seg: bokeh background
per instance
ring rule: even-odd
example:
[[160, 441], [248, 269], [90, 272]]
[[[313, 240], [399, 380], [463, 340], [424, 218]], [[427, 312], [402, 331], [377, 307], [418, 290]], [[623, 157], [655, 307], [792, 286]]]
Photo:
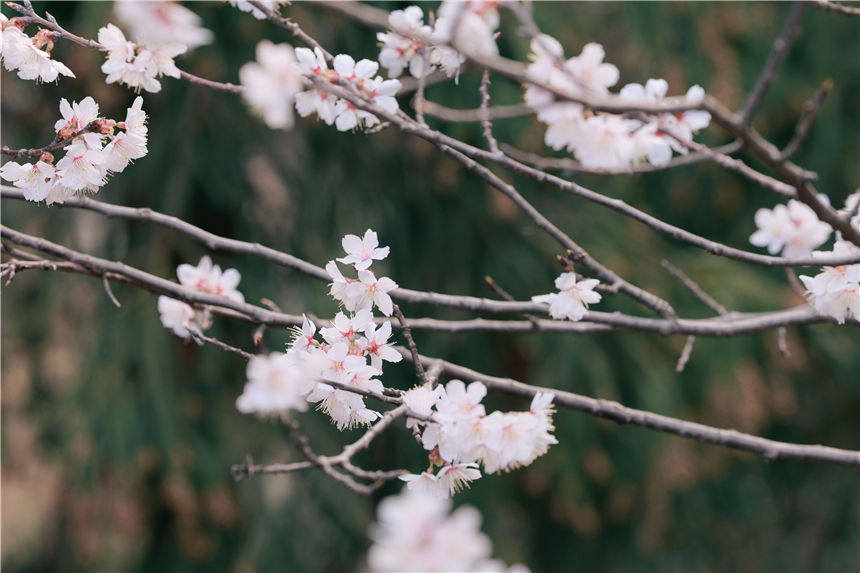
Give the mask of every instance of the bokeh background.
[[[114, 308], [97, 279], [33, 272], [20, 274], [2, 296], [2, 566], [9, 571], [346, 571], [361, 568], [377, 500], [400, 489], [392, 483], [371, 497], [360, 497], [315, 471], [234, 483], [229, 468], [251, 454], [258, 463], [298, 460], [285, 427], [239, 414], [233, 404], [245, 381], [242, 359], [182, 341], [160, 325], [154, 295], [123, 285], [113, 286], [123, 308]], [[518, 299], [551, 291], [559, 248], [508, 202], [425, 142], [388, 129], [374, 136], [339, 132], [313, 120], [300, 120], [291, 132], [271, 131], [249, 113], [239, 98], [165, 78], [161, 94], [145, 94], [151, 152], [101, 189], [98, 199], [170, 213], [218, 234], [263, 243], [320, 264], [340, 254], [340, 236], [374, 228], [392, 253], [380, 268], [404, 287], [493, 297], [482, 279], [488, 274]], [[528, 468], [506, 475], [486, 476], [454, 501], [478, 506], [498, 557], [543, 571], [848, 571], [860, 567], [860, 495], [856, 470], [794, 462], [767, 463], [759, 458], [565, 411], [555, 416], [560, 444]], [[415, 333], [420, 351], [495, 374], [618, 401], [633, 407], [789, 441], [858, 448], [860, 347], [857, 328], [822, 325], [789, 329], [790, 359], [780, 357], [774, 332], [723, 339], [700, 339], [684, 373], [673, 371], [685, 339], [638, 333], [575, 336]], [[734, 109], [741, 106], [792, 6], [786, 3], [623, 3], [597, 4], [538, 3], [536, 20], [574, 55], [589, 41], [601, 42], [626, 83], [664, 76], [675, 94], [696, 82]], [[631, 280], [671, 300], [681, 315], [708, 317], [709, 311], [659, 266], [668, 257], [727, 307], [746, 312], [801, 304], [781, 271], [726, 261], [665, 238], [628, 219], [517, 177], [519, 190], [600, 260]], [[820, 186], [838, 206], [858, 185], [859, 68], [857, 20], [807, 8], [801, 33], [754, 124], [777, 144], [787, 144], [804, 102], [827, 77], [835, 86], [797, 162], [820, 173]], [[576, 181], [708, 237], [748, 249], [755, 209], [774, 206], [781, 198], [707, 162], [647, 176], [574, 176]], [[4, 200], [2, 222], [15, 228], [172, 279], [177, 265], [208, 253], [202, 245], [164, 229], [73, 210]], [[51, 140], [58, 99], [94, 96], [106, 116], [121, 117], [135, 94], [103, 80], [101, 55], [62, 41], [55, 52], [78, 76], [40, 87], [2, 72], [2, 135], [5, 146], [35, 147]], [[205, 77], [233, 82], [261, 39], [293, 42], [285, 32], [220, 3], [192, 4], [218, 40], [179, 60], [180, 67]], [[241, 289], [250, 302], [269, 297], [285, 311], [330, 316], [336, 309], [321, 283], [258, 260], [214, 252], [215, 263], [242, 271]], [[283, 10], [331, 51], [376, 59], [375, 32], [310, 4], [297, 3]], [[404, 428], [387, 431], [358, 461], [368, 468], [422, 468], [424, 457]], [[88, 38], [113, 17], [111, 3], [41, 3], [67, 28]], [[477, 107], [479, 74], [470, 70], [459, 81], [428, 87], [427, 98], [454, 107]], [[495, 123], [498, 139], [544, 155], [543, 127], [525, 117]], [[299, 417], [319, 452], [336, 452], [359, 431], [341, 433], [313, 411]], [[503, 54], [524, 60], [528, 46], [511, 14], [504, 13], [499, 43]], [[217, 318], [211, 334], [250, 350], [252, 326]], [[476, 146], [482, 144], [479, 125], [429, 121]], [[492, 84], [493, 103], [517, 103], [522, 87], [500, 78]], [[410, 367], [396, 364], [386, 373], [385, 384], [407, 389], [415, 382]], [[403, 305], [407, 316], [462, 317], [457, 311]], [[287, 330], [269, 329], [264, 345], [279, 350], [289, 338]], [[648, 312], [612, 296], [599, 309]], [[526, 409], [523, 400], [491, 397], [493, 408]], [[728, 135], [712, 127], [700, 139], [712, 145], [728, 141]], [[388, 10], [406, 3], [379, 3]]]

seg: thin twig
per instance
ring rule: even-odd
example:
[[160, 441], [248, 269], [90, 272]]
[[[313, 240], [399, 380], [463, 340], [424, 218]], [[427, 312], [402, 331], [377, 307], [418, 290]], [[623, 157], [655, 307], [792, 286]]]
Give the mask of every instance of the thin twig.
[[860, 8], [852, 6], [848, 6], [844, 4], [827, 0], [811, 0], [815, 6], [824, 10], [829, 11], [848, 16], [860, 16]]
[[676, 365], [676, 372], [681, 373], [685, 368], [689, 360], [696, 341], [696, 336], [688, 336], [684, 346], [682, 352]]
[[698, 284], [689, 277], [682, 271], [667, 260], [663, 259], [660, 264], [675, 278], [687, 288], [701, 301], [719, 315], [726, 315], [729, 311], [701, 288]]
[[794, 41], [798, 35], [801, 16], [805, 6], [805, 1], [797, 0], [794, 5], [780, 34], [775, 41], [764, 67], [753, 89], [749, 94], [740, 113], [741, 121], [746, 124], [750, 123], [756, 110], [776, 76], [778, 70]]
[[481, 124], [484, 137], [488, 144], [490, 151], [495, 154], [501, 154], [498, 143], [492, 133], [492, 125], [489, 114], [489, 106], [490, 96], [489, 92], [490, 80], [490, 73], [488, 69], [484, 69], [479, 90], [481, 95], [481, 104], [480, 109], [482, 117]]
[[780, 156], [781, 161], [785, 161], [793, 157], [799, 150], [802, 146], [811, 130], [812, 126], [820, 111], [826, 98], [833, 86], [833, 81], [828, 79], [818, 88], [811, 99], [804, 104], [803, 113], [795, 128], [792, 138], [783, 150]]
[[419, 357], [417, 347], [411, 333], [411, 330], [407, 321], [401, 310], [397, 304], [393, 304], [393, 308], [394, 312], [401, 326], [402, 332], [412, 355], [414, 367], [419, 378], [423, 383], [427, 382], [426, 373]]
[[[715, 155], [708, 153], [693, 152], [673, 157], [667, 164], [660, 166], [655, 166], [648, 163], [633, 165], [622, 171], [614, 171], [602, 169], [595, 169], [587, 168], [577, 161], [570, 158], [563, 158], [547, 157], [521, 150], [502, 142], [501, 148], [504, 153], [518, 161], [542, 169], [555, 169], [570, 172], [585, 173], [603, 175], [609, 175], [649, 173], [692, 164], [712, 159]], [[719, 155], [730, 155], [740, 150], [743, 146], [742, 142], [735, 141], [724, 145], [709, 149]]]
[[[492, 290], [503, 299], [509, 301], [514, 301], [515, 299], [506, 291], [491, 277], [488, 274], [485, 278], [485, 281]], [[537, 328], [539, 328], [539, 324], [538, 320], [534, 315], [527, 313], [523, 313], [520, 315], [528, 320]]]
[[[533, 386], [508, 378], [493, 377], [465, 367], [442, 361], [444, 373], [449, 377], [482, 382], [490, 389], [524, 397], [531, 398], [538, 392], [551, 392], [554, 396], [553, 403], [558, 406], [584, 412], [594, 416], [611, 420], [619, 424], [643, 427], [702, 442], [757, 454], [769, 461], [791, 459], [796, 460], [822, 462], [854, 467], [860, 467], [860, 451], [847, 450], [818, 445], [805, 445], [780, 442], [732, 430], [722, 429], [623, 406], [615, 401], [592, 398], [561, 390]], [[411, 357], [404, 348], [400, 352], [408, 361]], [[434, 359], [422, 355], [421, 360], [428, 361]]]

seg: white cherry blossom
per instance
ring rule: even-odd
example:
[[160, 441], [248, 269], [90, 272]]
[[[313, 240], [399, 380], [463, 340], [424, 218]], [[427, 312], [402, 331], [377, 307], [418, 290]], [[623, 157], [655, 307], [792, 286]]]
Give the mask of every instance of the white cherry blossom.
[[601, 295], [593, 290], [600, 282], [596, 279], [589, 279], [577, 281], [576, 274], [571, 272], [565, 272], [555, 279], [555, 285], [559, 292], [543, 295], [533, 296], [531, 301], [550, 304], [550, 315], [557, 319], [566, 318], [573, 321], [581, 320], [584, 316], [588, 305], [601, 301]]

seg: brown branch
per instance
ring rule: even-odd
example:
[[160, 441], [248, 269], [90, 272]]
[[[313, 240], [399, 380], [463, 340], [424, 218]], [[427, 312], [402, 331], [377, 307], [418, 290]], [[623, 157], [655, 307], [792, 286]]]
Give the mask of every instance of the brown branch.
[[481, 124], [484, 137], [488, 144], [490, 152], [497, 154], [501, 154], [498, 143], [492, 133], [492, 125], [489, 114], [489, 107], [490, 95], [489, 93], [490, 79], [489, 69], [484, 69], [479, 90], [481, 95], [481, 104], [480, 108], [481, 114]]
[[800, 21], [805, 5], [802, 0], [796, 0], [782, 31], [774, 43], [764, 67], [753, 89], [749, 94], [740, 113], [742, 122], [746, 124], [750, 123], [757, 108], [776, 76], [778, 70], [798, 34], [800, 27]]
[[[637, 426], [676, 435], [685, 438], [760, 455], [769, 461], [790, 459], [815, 462], [822, 462], [854, 467], [860, 467], [860, 451], [847, 450], [818, 445], [805, 445], [780, 442], [728, 429], [722, 429], [623, 406], [619, 402], [592, 398], [561, 390], [533, 386], [508, 378], [494, 377], [442, 360], [442, 370], [447, 376], [467, 381], [479, 381], [494, 390], [530, 398], [539, 392], [549, 392], [555, 395], [553, 402], [556, 406], [584, 412], [593, 416], [611, 420], [619, 424]], [[399, 349], [406, 360], [410, 360], [412, 356], [404, 349]], [[422, 356], [422, 360], [433, 360]]]
[[860, 8], [852, 6], [848, 6], [844, 4], [827, 0], [811, 0], [812, 4], [821, 9], [848, 16], [860, 16]]
[[[654, 332], [664, 335], [678, 334], [723, 337], [769, 330], [783, 326], [819, 323], [835, 323], [835, 319], [817, 315], [808, 305], [791, 309], [761, 313], [732, 313], [723, 317], [707, 319], [656, 319], [593, 311], [588, 311], [583, 322], [539, 320], [539, 330], [529, 321], [475, 319], [460, 321], [450, 321], [427, 318], [407, 319], [410, 329], [423, 329], [450, 332], [484, 331], [503, 332], [555, 332], [578, 333], [615, 330]], [[112, 280], [121, 280], [155, 293], [182, 300], [190, 304], [205, 305], [218, 314], [251, 323], [281, 326], [297, 326], [303, 324], [303, 317], [279, 313], [244, 303], [238, 303], [226, 298], [184, 289], [179, 285], [125, 265], [94, 257], [0, 226], [0, 235], [9, 241], [79, 263], [73, 267], [56, 266], [56, 270], [80, 272], [100, 277], [105, 274]], [[455, 308], [502, 313], [548, 313], [546, 305], [529, 302], [512, 302], [430, 293], [441, 304]], [[860, 324], [856, 321], [849, 319], [845, 322], [850, 325]], [[323, 321], [316, 321], [319, 327]], [[42, 268], [36, 264], [32, 268]]]
[[832, 88], [833, 84], [832, 80], [828, 79], [818, 88], [811, 99], [805, 103], [802, 115], [796, 126], [792, 138], [781, 153], [780, 158], [784, 161], [789, 159], [795, 155], [802, 146], [811, 130], [812, 126], [820, 111], [827, 96]]
[[[483, 112], [482, 108], [470, 109], [454, 109], [425, 99], [421, 107], [424, 113], [442, 120], [454, 123], [464, 123], [479, 122], [483, 121]], [[505, 105], [489, 106], [486, 112], [490, 119], [504, 119], [522, 117], [534, 114], [534, 110], [525, 104], [515, 104], [511, 105]]]
[[701, 301], [719, 315], [726, 315], [729, 311], [701, 288], [696, 282], [691, 279], [682, 271], [665, 259], [660, 263], [669, 273], [687, 288]]
[[[571, 158], [563, 158], [545, 157], [537, 154], [524, 151], [512, 146], [502, 143], [501, 148], [510, 157], [522, 163], [542, 169], [556, 169], [565, 171], [604, 175], [634, 174], [655, 172], [681, 166], [688, 165], [711, 159], [714, 155], [710, 153], [695, 152], [673, 157], [666, 165], [656, 166], [646, 163], [634, 165], [623, 171], [613, 171], [602, 169], [595, 169], [587, 168], [577, 161]], [[729, 155], [741, 149], [743, 145], [739, 140], [709, 150], [721, 155]]]
[[72, 144], [76, 138], [84, 134], [98, 131], [100, 127], [97, 121], [93, 121], [83, 128], [63, 139], [56, 139], [49, 144], [40, 148], [26, 149], [12, 149], [7, 146], [0, 147], [0, 153], [16, 158], [29, 157], [39, 157], [44, 153], [64, 148]]
[[413, 358], [412, 362], [419, 378], [423, 383], [427, 382], [426, 372], [420, 359], [416, 345], [412, 336], [410, 327], [406, 319], [398, 305], [394, 303], [393, 307], [394, 313], [400, 324], [404, 338], [405, 338]]

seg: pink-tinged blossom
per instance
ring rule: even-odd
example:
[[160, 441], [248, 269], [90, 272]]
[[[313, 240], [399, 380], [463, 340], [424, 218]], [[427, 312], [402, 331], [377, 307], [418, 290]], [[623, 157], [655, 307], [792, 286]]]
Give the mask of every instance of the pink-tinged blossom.
[[497, 2], [471, 1], [462, 2], [445, 1], [440, 5], [432, 37], [434, 41], [440, 44], [447, 44], [468, 55], [480, 57], [493, 57], [498, 55], [498, 49], [495, 39], [495, 32], [499, 24], [499, 16], [497, 8]]
[[[255, 18], [259, 20], [265, 20], [267, 17], [266, 13], [260, 10], [246, 0], [228, 0], [229, 4], [244, 12], [250, 13]], [[281, 2], [274, 0], [260, 0], [260, 4], [269, 10], [274, 11]]]
[[170, 329], [178, 336], [186, 340], [191, 337], [192, 332], [200, 332], [200, 325], [197, 321], [197, 312], [189, 305], [181, 301], [164, 296], [158, 296], [157, 306], [162, 324], [166, 328]]
[[[65, 139], [82, 130], [99, 118], [99, 107], [93, 98], [88, 96], [79, 102], [70, 103], [65, 98], [61, 99], [59, 107], [62, 119], [56, 121], [54, 127], [59, 138]], [[80, 136], [90, 149], [101, 149], [101, 136], [96, 133], [85, 133]]]
[[437, 482], [439, 486], [448, 496], [452, 496], [460, 491], [464, 488], [468, 488], [470, 482], [480, 478], [481, 474], [475, 463], [463, 463], [459, 464], [446, 465], [437, 472]]
[[[430, 493], [407, 488], [399, 495], [386, 498], [379, 504], [377, 516], [378, 523], [371, 528], [371, 536], [374, 542], [367, 555], [368, 569], [372, 572], [409, 572], [442, 571], [470, 572], [505, 571], [505, 564], [489, 560], [493, 549], [489, 538], [480, 532], [481, 515], [474, 507], [464, 505], [449, 515], [451, 506], [450, 499], [441, 499]], [[523, 566], [515, 566], [510, 571], [527, 571]]]
[[428, 72], [429, 58], [427, 46], [420, 38], [428, 38], [432, 33], [432, 28], [423, 22], [423, 11], [418, 6], [410, 6], [405, 9], [391, 12], [388, 19], [390, 28], [395, 32], [378, 33], [377, 38], [382, 46], [379, 58], [380, 65], [387, 69], [389, 77], [394, 78], [400, 76], [405, 68], [409, 68], [410, 74], [419, 79]]
[[[813, 277], [807, 276], [799, 276], [807, 290], [806, 296], [810, 304], [817, 313], [835, 318], [839, 324], [843, 324], [848, 317], [860, 322], [860, 263], [849, 265], [843, 265], [835, 267], [826, 266], [822, 268], [821, 272]], [[860, 248], [847, 241], [837, 240], [831, 252], [813, 252], [814, 256], [836, 256], [841, 257], [860, 256]]]
[[347, 296], [356, 302], [356, 308], [367, 308], [374, 304], [385, 316], [390, 316], [393, 312], [393, 301], [388, 293], [399, 286], [393, 280], [387, 277], [378, 278], [369, 270], [358, 271], [358, 281], [352, 282], [347, 288]]
[[573, 321], [581, 320], [584, 316], [588, 305], [601, 301], [601, 295], [593, 290], [600, 282], [596, 279], [589, 279], [578, 281], [575, 273], [568, 272], [560, 275], [555, 281], [555, 285], [559, 292], [543, 295], [533, 296], [531, 301], [550, 304], [550, 316], [556, 319], [566, 318]]
[[371, 309], [362, 309], [355, 313], [353, 316], [349, 317], [342, 312], [338, 312], [333, 321], [331, 327], [321, 328], [320, 333], [329, 345], [333, 345], [340, 342], [346, 342], [350, 344], [356, 343], [356, 335], [362, 332], [373, 325], [373, 315]]
[[602, 45], [598, 43], [590, 43], [585, 45], [580, 55], [567, 60], [564, 65], [565, 70], [571, 74], [579, 86], [596, 93], [607, 93], [609, 88], [617, 83], [620, 75], [618, 68], [614, 64], [604, 63], [605, 51]]
[[105, 157], [99, 150], [89, 149], [81, 142], [77, 142], [66, 148], [66, 154], [57, 164], [57, 182], [74, 191], [95, 191], [105, 182], [105, 174], [101, 167]]
[[376, 233], [369, 228], [365, 233], [363, 238], [350, 234], [345, 236], [342, 241], [342, 246], [347, 255], [346, 257], [336, 259], [341, 263], [354, 265], [356, 270], [365, 270], [369, 268], [374, 260], [381, 260], [387, 257], [390, 251], [389, 247], [379, 247], [378, 237]]
[[164, 75], [176, 78], [180, 78], [180, 72], [173, 59], [177, 56], [186, 52], [188, 48], [185, 44], [174, 42], [159, 44], [142, 48], [128, 41], [122, 31], [113, 24], [109, 24], [99, 30], [99, 39], [108, 53], [107, 58], [101, 69], [107, 75], [106, 83], [121, 83], [137, 90], [143, 89], [153, 93], [161, 91], [161, 83], [155, 78]]
[[256, 61], [243, 65], [239, 72], [240, 82], [245, 88], [243, 96], [253, 110], [261, 116], [269, 127], [276, 129], [289, 129], [294, 125], [293, 112], [296, 94], [302, 91], [304, 83], [304, 76], [295, 55], [293, 47], [288, 44], [277, 45], [265, 40], [256, 45]]
[[242, 393], [236, 401], [237, 409], [243, 413], [274, 414], [292, 410], [299, 411], [307, 410], [306, 398], [316, 383], [309, 379], [300, 360], [293, 355], [275, 352], [267, 356], [255, 356], [247, 363], [247, 382]]
[[428, 385], [422, 385], [405, 392], [402, 396], [403, 403], [414, 413], [421, 416], [426, 417], [430, 416], [436, 403], [444, 392], [444, 388], [440, 386], [432, 388]]
[[[366, 59], [357, 62], [350, 56], [343, 54], [337, 55], [333, 60], [333, 69], [329, 69], [321, 51], [317, 48], [313, 51], [306, 48], [297, 48], [295, 53], [299, 66], [305, 75], [318, 77], [322, 80], [336, 84], [347, 84], [364, 95], [371, 102], [394, 114], [399, 109], [394, 96], [401, 86], [398, 80], [384, 80], [374, 75], [378, 69], [378, 63]], [[357, 107], [351, 103], [319, 90], [308, 90], [295, 95], [295, 106], [300, 116], [305, 117], [317, 112], [319, 118], [329, 125], [334, 124], [339, 131], [348, 131], [360, 127], [369, 127], [379, 124], [379, 120], [376, 116]]]
[[301, 328], [295, 327], [293, 330], [295, 337], [290, 347], [292, 351], [296, 352], [309, 349], [319, 345], [315, 338], [316, 330], [316, 325], [312, 322], [303, 314], [303, 323]]
[[391, 322], [385, 322], [382, 326], [377, 329], [375, 324], [369, 325], [365, 330], [365, 339], [363, 343], [363, 349], [366, 355], [370, 357], [371, 366], [381, 372], [384, 361], [395, 363], [402, 361], [402, 355], [394, 349], [388, 341], [392, 332]]
[[0, 51], [5, 69], [9, 71], [17, 70], [19, 79], [34, 80], [45, 82], [53, 82], [60, 76], [76, 77], [70, 69], [60, 62], [51, 58], [48, 52], [39, 48], [34, 43], [34, 39], [27, 36], [15, 23], [11, 23], [3, 14], [0, 18], [0, 28], [2, 32], [0, 39]]
[[54, 184], [56, 175], [56, 168], [51, 164], [40, 161], [34, 164], [26, 163], [22, 165], [9, 160], [0, 169], [0, 177], [8, 181], [13, 182], [15, 186], [21, 188], [25, 199], [38, 202], [46, 199]]
[[203, 256], [196, 267], [189, 264], [182, 264], [177, 267], [177, 276], [181, 284], [186, 287], [200, 292], [223, 296], [238, 302], [244, 302], [244, 295], [236, 289], [242, 277], [236, 269], [228, 269], [222, 272], [220, 265], [213, 265], [211, 258], [207, 256]]
[[173, 43], [181, 43], [192, 49], [202, 45], [211, 43], [214, 37], [211, 31], [201, 26], [202, 19], [195, 13], [177, 2], [166, 0], [152, 1], [121, 0], [113, 4], [118, 18], [131, 30], [131, 35], [137, 43], [150, 47]]
[[750, 236], [750, 243], [756, 246], [767, 247], [769, 254], [776, 254], [781, 252], [782, 256], [790, 258], [808, 256], [812, 250], [826, 242], [830, 236], [832, 229], [828, 224], [819, 220], [813, 210], [802, 202], [792, 199], [785, 205], [777, 205], [773, 210], [761, 208], [755, 213], [755, 220], [758, 230]]
[[591, 169], [614, 171], [622, 171], [628, 169], [635, 156], [635, 144], [630, 134], [627, 122], [619, 116], [603, 114], [587, 118], [582, 122], [578, 137], [572, 144], [575, 155], [584, 167]]

